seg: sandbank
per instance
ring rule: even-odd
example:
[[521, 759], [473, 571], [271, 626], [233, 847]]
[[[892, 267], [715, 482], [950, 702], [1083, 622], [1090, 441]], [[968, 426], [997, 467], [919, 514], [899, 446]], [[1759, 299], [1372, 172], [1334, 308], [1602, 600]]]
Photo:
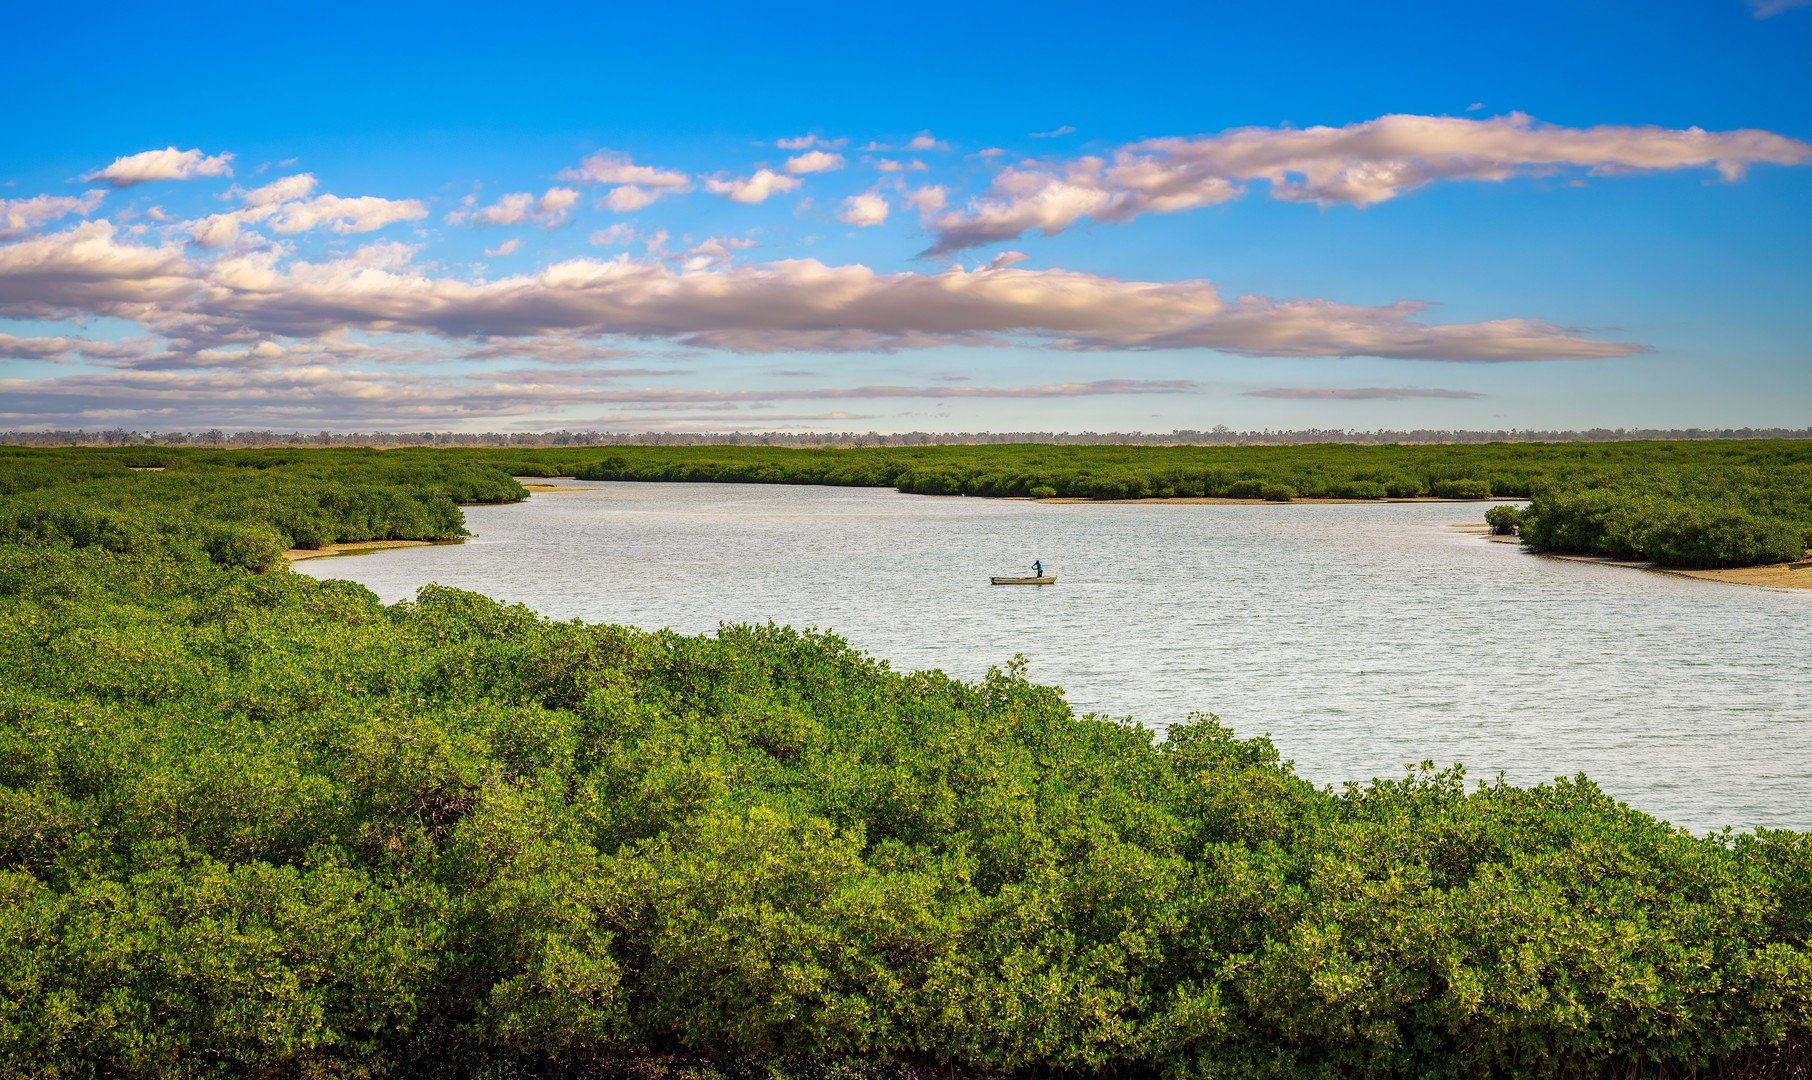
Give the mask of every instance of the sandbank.
[[[1628, 568], [1719, 582], [1782, 589], [1812, 589], [1812, 558], [1798, 562], [1718, 569], [1694, 569], [1659, 566], [1647, 561], [1618, 560], [1604, 556], [1557, 553], [1529, 552], [1544, 558]], [[1520, 544], [1520, 539], [1514, 536], [1492, 534], [1488, 526], [1480, 524], [1457, 524], [1449, 527], [1471, 533], [1492, 542]]]
[[384, 540], [380, 541], [351, 542], [326, 544], [319, 548], [293, 548], [286, 551], [283, 556], [291, 562], [317, 558], [360, 554], [373, 551], [408, 547], [431, 546], [437, 543], [457, 543], [458, 541]]
[[1192, 497], [1161, 497], [1114, 499], [1096, 499], [1077, 497], [1058, 497], [1029, 500], [1045, 504], [1063, 505], [1354, 505], [1425, 503], [1498, 503], [1527, 501], [1520, 497], [1452, 498], [1424, 496], [1395, 498], [1309, 498], [1299, 497], [1288, 500], [1270, 500], [1259, 498]]

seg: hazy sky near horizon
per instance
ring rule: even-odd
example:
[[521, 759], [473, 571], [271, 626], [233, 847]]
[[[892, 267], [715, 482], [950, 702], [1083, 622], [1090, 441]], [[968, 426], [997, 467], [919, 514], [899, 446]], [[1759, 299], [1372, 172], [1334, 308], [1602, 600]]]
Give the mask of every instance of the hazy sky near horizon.
[[80, 27], [49, 8], [16, 11], [0, 92], [0, 428], [374, 430], [1169, 430], [1179, 428], [1546, 428], [1812, 425], [1812, 2], [1693, 0], [1661, 3], [1391, 4], [920, 6], [877, 13], [836, 5], [501, 9], [471, 6], [84, 8]]

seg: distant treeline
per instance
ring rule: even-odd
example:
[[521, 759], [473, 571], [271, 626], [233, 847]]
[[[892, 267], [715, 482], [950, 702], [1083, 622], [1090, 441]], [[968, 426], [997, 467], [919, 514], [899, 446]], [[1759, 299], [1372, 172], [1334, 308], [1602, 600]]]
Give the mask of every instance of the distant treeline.
[[1681, 567], [1728, 567], [1792, 561], [1812, 547], [1812, 442], [1735, 441], [1585, 444], [1494, 444], [1478, 446], [1104, 447], [1013, 446], [827, 450], [747, 448], [617, 448], [586, 461], [584, 455], [500, 457], [518, 471], [546, 465], [589, 479], [838, 484], [892, 487], [919, 494], [1115, 499], [1201, 497], [1268, 499], [1505, 498], [1531, 500], [1520, 521], [1522, 540], [1534, 550], [1604, 555]]
[[1812, 835], [1781, 831], [1695, 837], [1618, 803], [1581, 776], [1525, 790], [1429, 767], [1335, 792], [1303, 782], [1265, 739], [1242, 740], [1209, 716], [1171, 729], [1165, 741], [1130, 723], [1079, 716], [1012, 663], [975, 683], [895, 671], [828, 635], [749, 625], [704, 638], [552, 621], [469, 593], [435, 587], [390, 607], [359, 586], [260, 568], [274, 545], [306, 538], [441, 538], [463, 531], [456, 500], [521, 498], [507, 473], [537, 462], [416, 452], [128, 450], [0, 452], [0, 1076], [655, 1076], [680, 1061], [696, 1076], [1802, 1076], [1812, 1039]]
[[665, 446], [912, 447], [917, 446], [1031, 444], [1058, 445], [1280, 445], [1338, 443], [1367, 444], [1471, 444], [1505, 442], [1612, 442], [1653, 440], [1812, 439], [1812, 428], [1689, 428], [1683, 429], [1597, 428], [1577, 430], [1502, 429], [1493, 431], [1444, 429], [1384, 430], [1312, 429], [1286, 430], [1236, 430], [1220, 424], [1208, 430], [1185, 429], [1168, 432], [744, 432], [718, 433], [573, 431], [521, 432], [281, 432], [268, 430], [130, 431], [125, 429], [0, 432], [0, 444], [35, 446], [180, 446], [257, 448], [268, 447], [550, 447], [632, 445]]
[[[126, 534], [147, 532], [123, 520], [143, 501], [189, 498], [218, 518], [238, 521], [256, 513], [232, 485], [235, 475], [281, 466], [296, 481], [276, 496], [285, 509], [272, 534], [219, 540], [269, 551], [346, 540], [389, 539], [412, 533], [457, 536], [453, 503], [523, 498], [511, 475], [640, 481], [820, 484], [893, 488], [915, 494], [1102, 499], [1205, 497], [1289, 501], [1295, 499], [1503, 498], [1529, 501], [1518, 522], [1524, 543], [1537, 550], [1602, 555], [1683, 567], [1743, 566], [1796, 560], [1812, 545], [1812, 440], [1729, 440], [1725, 441], [1451, 445], [1311, 445], [1256, 447], [995, 445], [831, 449], [719, 446], [584, 447], [219, 450], [173, 447], [0, 449], [12, 477], [0, 476], [0, 491], [42, 489], [0, 515], [0, 533], [96, 531], [104, 518]], [[141, 474], [117, 513], [84, 511], [78, 482], [123, 477], [134, 466], [168, 466], [164, 474]], [[195, 508], [179, 521], [198, 522], [206, 515]]]

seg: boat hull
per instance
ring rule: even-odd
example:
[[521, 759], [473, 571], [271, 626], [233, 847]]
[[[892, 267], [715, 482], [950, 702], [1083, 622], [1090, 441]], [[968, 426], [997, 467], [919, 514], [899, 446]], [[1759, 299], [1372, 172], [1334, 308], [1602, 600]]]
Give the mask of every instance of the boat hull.
[[990, 577], [991, 585], [1047, 585], [1054, 584], [1057, 579], [1055, 575], [1041, 577], [1022, 577], [1000, 576]]

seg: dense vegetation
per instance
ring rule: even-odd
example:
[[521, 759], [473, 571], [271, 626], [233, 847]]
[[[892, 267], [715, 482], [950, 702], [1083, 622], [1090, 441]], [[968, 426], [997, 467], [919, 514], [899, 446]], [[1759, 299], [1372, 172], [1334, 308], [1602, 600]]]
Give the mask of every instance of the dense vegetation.
[[[0, 520], [0, 536], [92, 536], [111, 547], [170, 528], [195, 544], [200, 521], [225, 530], [211, 543], [274, 560], [277, 540], [304, 547], [342, 540], [459, 536], [456, 503], [523, 498], [511, 475], [649, 481], [821, 484], [894, 488], [916, 494], [1105, 499], [1203, 497], [1289, 501], [1295, 499], [1497, 498], [1530, 500], [1518, 527], [1524, 543], [1536, 550], [1601, 555], [1688, 567], [1742, 566], [1796, 560], [1812, 545], [1812, 441], [1739, 440], [1653, 443], [1238, 447], [1062, 446], [947, 446], [820, 450], [740, 446], [477, 449], [197, 450], [189, 447], [38, 450], [0, 447], [0, 494], [33, 492]], [[134, 465], [167, 465], [167, 473], [139, 473], [137, 489], [112, 487]], [[145, 517], [142, 507], [189, 499], [187, 515]], [[268, 471], [267, 482], [249, 497], [238, 484], [247, 471]], [[105, 511], [83, 496], [92, 482], [109, 493]], [[227, 560], [253, 566], [248, 553]], [[273, 498], [284, 513], [262, 509]]]
[[1217, 497], [1266, 499], [1505, 498], [1530, 499], [1519, 530], [1525, 544], [1537, 550], [1601, 555], [1686, 567], [1740, 566], [1796, 560], [1812, 545], [1812, 443], [1800, 441], [1732, 441], [1728, 442], [1429, 446], [1166, 447], [952, 447], [811, 451], [740, 447], [618, 448], [585, 454], [539, 452], [520, 459], [524, 468], [556, 460], [581, 462], [575, 474], [592, 479], [806, 483], [888, 486], [921, 494], [1103, 498]]
[[1334, 793], [1299, 780], [1265, 739], [1241, 740], [1206, 716], [1158, 742], [1134, 724], [1074, 716], [1055, 690], [1027, 683], [1012, 664], [976, 684], [892, 671], [830, 636], [753, 625], [702, 638], [542, 620], [526, 610], [440, 587], [388, 608], [360, 587], [259, 568], [272, 542], [459, 533], [456, 500], [521, 497], [495, 463], [338, 451], [329, 456], [160, 457], [166, 473], [131, 473], [103, 454], [0, 456], [0, 973], [0, 1076], [454, 1073], [512, 1075], [678, 1060], [796, 1070], [1300, 1076], [1782, 1071], [1804, 1061], [1812, 1028], [1812, 836], [1787, 832], [1695, 837], [1614, 802], [1582, 777], [1524, 790], [1431, 769]]

